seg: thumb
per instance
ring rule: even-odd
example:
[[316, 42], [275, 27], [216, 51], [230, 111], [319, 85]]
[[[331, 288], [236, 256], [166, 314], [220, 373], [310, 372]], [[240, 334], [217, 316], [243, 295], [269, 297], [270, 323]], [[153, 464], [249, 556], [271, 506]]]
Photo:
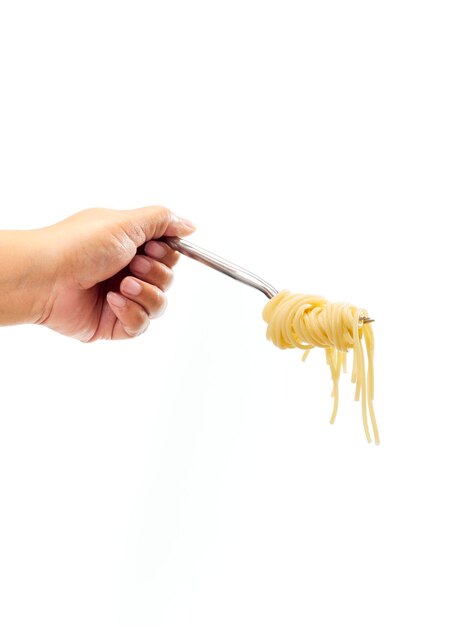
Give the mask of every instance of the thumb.
[[129, 228], [128, 234], [138, 247], [147, 241], [160, 238], [164, 235], [181, 237], [186, 236], [194, 232], [196, 227], [190, 220], [177, 216], [164, 206], [147, 206], [141, 208], [125, 211], [126, 215], [126, 224]]

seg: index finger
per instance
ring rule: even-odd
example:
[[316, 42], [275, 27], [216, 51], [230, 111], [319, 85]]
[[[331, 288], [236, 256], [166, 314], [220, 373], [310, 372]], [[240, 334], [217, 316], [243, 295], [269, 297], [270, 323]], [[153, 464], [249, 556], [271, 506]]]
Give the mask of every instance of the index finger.
[[149, 241], [145, 246], [144, 250], [147, 255], [153, 259], [158, 261], [171, 268], [175, 265], [178, 260], [180, 256], [178, 252], [172, 249], [166, 244], [161, 241]]

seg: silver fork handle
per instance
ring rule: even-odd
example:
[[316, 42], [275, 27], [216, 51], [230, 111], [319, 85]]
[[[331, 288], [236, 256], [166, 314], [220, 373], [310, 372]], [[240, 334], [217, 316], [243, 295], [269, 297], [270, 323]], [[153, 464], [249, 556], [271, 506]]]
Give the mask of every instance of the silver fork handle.
[[171, 248], [210, 267], [262, 292], [269, 298], [274, 297], [278, 292], [274, 287], [253, 273], [200, 247], [189, 241], [175, 237], [163, 237], [159, 240], [165, 243]]

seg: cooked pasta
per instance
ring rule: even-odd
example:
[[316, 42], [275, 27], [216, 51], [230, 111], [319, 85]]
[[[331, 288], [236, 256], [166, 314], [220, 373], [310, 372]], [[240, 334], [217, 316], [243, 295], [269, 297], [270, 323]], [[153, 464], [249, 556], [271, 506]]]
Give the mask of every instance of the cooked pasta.
[[[333, 408], [330, 422], [334, 423], [337, 414], [339, 397], [338, 384], [341, 370], [346, 371], [346, 356], [349, 349], [353, 349], [352, 381], [355, 385], [355, 400], [361, 400], [363, 425], [367, 441], [371, 441], [369, 420], [372, 427], [375, 443], [380, 444], [379, 435], [373, 406], [374, 386], [374, 370], [373, 366], [374, 340], [372, 325], [363, 323], [362, 319], [367, 317], [367, 312], [348, 303], [333, 303], [320, 296], [301, 294], [293, 294], [285, 289], [269, 300], [263, 311], [263, 318], [267, 323], [267, 338], [280, 348], [301, 348], [304, 352], [302, 360], [306, 359], [313, 348], [317, 347], [324, 348], [327, 362], [330, 368], [333, 382]], [[366, 369], [365, 357], [362, 340], [364, 340], [367, 363]]]

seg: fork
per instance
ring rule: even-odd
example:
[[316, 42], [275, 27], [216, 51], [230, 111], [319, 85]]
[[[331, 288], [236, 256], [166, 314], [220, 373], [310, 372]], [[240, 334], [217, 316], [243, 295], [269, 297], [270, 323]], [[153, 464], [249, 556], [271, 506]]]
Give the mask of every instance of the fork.
[[[172, 249], [204, 264], [239, 281], [260, 291], [269, 299], [273, 298], [279, 292], [273, 286], [266, 281], [255, 274], [239, 266], [208, 251], [185, 239], [163, 236], [159, 240], [166, 244]], [[364, 323], [369, 323], [375, 320], [364, 316], [359, 319]]]

